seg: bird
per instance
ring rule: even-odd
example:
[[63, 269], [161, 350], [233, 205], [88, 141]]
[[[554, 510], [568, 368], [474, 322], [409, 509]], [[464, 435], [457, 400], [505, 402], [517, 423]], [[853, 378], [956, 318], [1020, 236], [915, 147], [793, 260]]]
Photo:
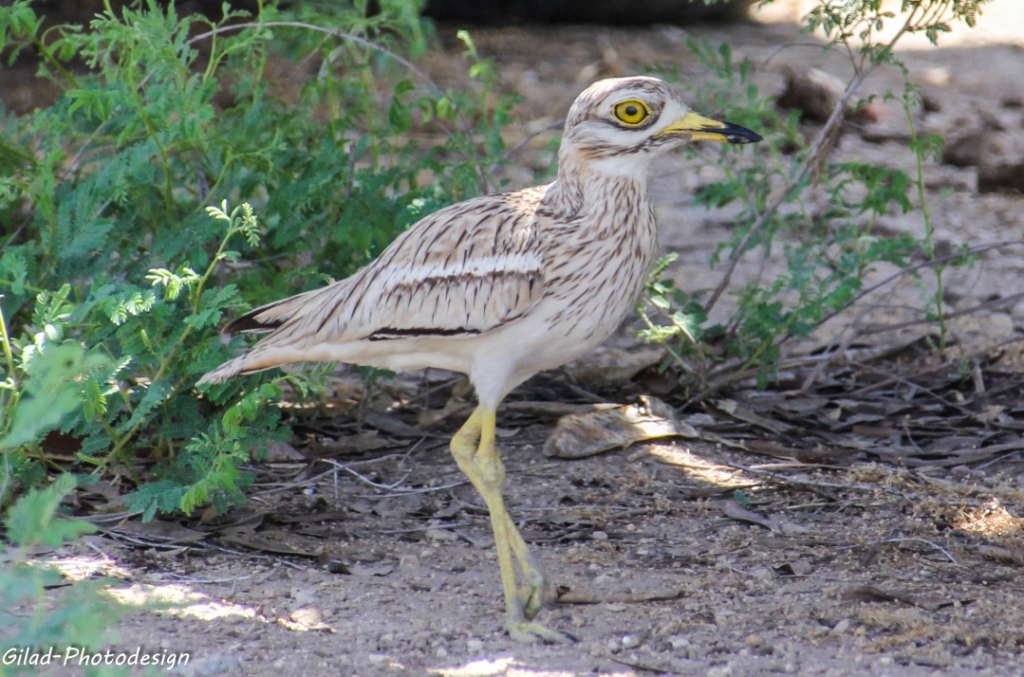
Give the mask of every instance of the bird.
[[[537, 622], [548, 580], [503, 503], [506, 472], [496, 446], [496, 409], [505, 396], [532, 375], [577, 359], [606, 340], [635, 306], [657, 256], [656, 216], [647, 190], [647, 170], [653, 159], [694, 140], [743, 144], [763, 140], [754, 130], [695, 114], [666, 82], [656, 77], [639, 76], [598, 80], [581, 92], [569, 108], [559, 149], [557, 177], [546, 185], [468, 199], [430, 214], [403, 232], [372, 262], [348, 278], [249, 311], [227, 324], [223, 332], [270, 332], [249, 350], [203, 376], [198, 384], [222, 382], [236, 376], [299, 362], [334, 361], [399, 371], [436, 368], [467, 374], [474, 387], [478, 405], [449, 442], [453, 458], [487, 505], [494, 537], [505, 602], [505, 631], [518, 641], [569, 642], [575, 637]], [[519, 588], [516, 564], [524, 582]]]

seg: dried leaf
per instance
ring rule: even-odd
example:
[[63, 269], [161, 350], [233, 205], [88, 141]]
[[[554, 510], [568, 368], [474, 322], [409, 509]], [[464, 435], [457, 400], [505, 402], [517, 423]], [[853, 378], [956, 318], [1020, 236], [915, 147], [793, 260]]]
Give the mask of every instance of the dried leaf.
[[987, 545], [983, 545], [977, 547], [977, 552], [981, 555], [998, 561], [1007, 564], [1019, 566], [1024, 566], [1024, 550], [1020, 549], [1013, 549], [999, 546]]
[[729, 399], [719, 399], [713, 403], [716, 408], [732, 417], [744, 422], [760, 427], [775, 433], [783, 433], [792, 429], [791, 425], [775, 420], [767, 418], [755, 412], [753, 408], [745, 404]]
[[637, 442], [672, 436], [697, 437], [699, 433], [691, 427], [676, 421], [673, 410], [663, 402], [653, 397], [641, 396], [639, 404], [613, 408], [582, 415], [571, 415], [563, 417], [546, 443], [543, 451], [548, 457], [569, 458], [582, 458], [620, 447], [627, 447]]
[[665, 357], [666, 351], [661, 345], [647, 344], [628, 350], [610, 348], [590, 353], [566, 366], [565, 370], [574, 380], [583, 385], [602, 386], [624, 386], [637, 374], [650, 366], [659, 364]]
[[604, 593], [573, 589], [567, 586], [559, 586], [556, 591], [556, 597], [554, 601], [561, 604], [595, 604], [604, 603], [627, 604], [672, 600], [681, 598], [685, 594], [684, 590], [680, 589], [647, 593]]
[[343, 560], [337, 559], [331, 559], [326, 562], [326, 568], [328, 572], [349, 575], [368, 577], [375, 576], [386, 576], [396, 570], [398, 563], [394, 561], [388, 561], [373, 565], [369, 565], [356, 563], [349, 563]]
[[362, 417], [363, 422], [377, 429], [382, 432], [398, 437], [426, 438], [434, 438], [438, 436], [413, 426], [408, 425], [394, 416], [381, 412], [365, 410]]
[[255, 550], [260, 551], [295, 556], [318, 558], [320, 547], [315, 545], [319, 539], [306, 537], [284, 530], [269, 530], [256, 533], [250, 528], [227, 529], [219, 533], [221, 540]]
[[755, 524], [768, 529], [774, 532], [781, 530], [781, 525], [774, 520], [766, 518], [758, 514], [744, 508], [734, 499], [731, 498], [721, 502], [721, 507], [723, 514], [730, 518]]
[[288, 618], [281, 618], [277, 619], [277, 623], [295, 631], [303, 632], [308, 631], [322, 631], [332, 633], [336, 632], [333, 628], [322, 621], [322, 615], [318, 608], [312, 607], [308, 607], [294, 610]]
[[595, 412], [619, 408], [621, 405], [612, 403], [602, 404], [573, 404], [558, 402], [527, 401], [507, 402], [501, 406], [501, 410], [537, 416], [543, 416], [560, 417], [570, 415], [585, 415]]
[[369, 451], [400, 445], [400, 443], [387, 437], [379, 435], [377, 431], [369, 431], [357, 435], [341, 437], [334, 440], [326, 440], [321, 443], [315, 454], [317, 458], [360, 455]]
[[843, 599], [857, 600], [867, 602], [900, 602], [922, 608], [929, 611], [933, 611], [947, 606], [951, 606], [959, 601], [963, 604], [971, 602], [972, 600], [952, 600], [936, 596], [920, 595], [909, 592], [886, 590], [872, 586], [856, 586], [843, 592]]
[[207, 537], [206, 533], [190, 529], [175, 522], [154, 519], [149, 522], [134, 521], [125, 523], [119, 527], [116, 531], [124, 532], [141, 539], [163, 544], [176, 544], [183, 545], [198, 542]]
[[450, 418], [467, 414], [473, 409], [474, 405], [458, 399], [453, 398], [448, 400], [442, 409], [434, 409], [421, 412], [417, 417], [417, 421], [420, 426], [427, 428], [438, 425]]

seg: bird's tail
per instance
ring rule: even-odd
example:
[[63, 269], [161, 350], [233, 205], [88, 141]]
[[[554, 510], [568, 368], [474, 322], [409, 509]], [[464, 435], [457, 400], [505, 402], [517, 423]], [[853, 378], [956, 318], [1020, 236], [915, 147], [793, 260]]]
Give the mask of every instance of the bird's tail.
[[222, 383], [230, 379], [245, 373], [244, 366], [247, 355], [243, 355], [224, 363], [215, 369], [202, 376], [196, 385]]
[[339, 287], [344, 281], [283, 299], [260, 307], [243, 314], [225, 326], [222, 333], [229, 334], [241, 332], [254, 333], [273, 332], [246, 353], [227, 362], [204, 375], [196, 384], [220, 383], [237, 376], [256, 372], [282, 365], [304, 360], [294, 349], [303, 343], [303, 323], [309, 313], [321, 309], [322, 304], [317, 302], [322, 296], [341, 293]]

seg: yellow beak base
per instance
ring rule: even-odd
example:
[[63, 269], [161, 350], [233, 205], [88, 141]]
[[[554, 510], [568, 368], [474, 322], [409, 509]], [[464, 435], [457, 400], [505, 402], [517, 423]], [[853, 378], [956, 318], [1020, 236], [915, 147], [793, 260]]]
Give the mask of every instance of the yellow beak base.
[[739, 144], [751, 143], [761, 141], [762, 137], [755, 132], [744, 127], [732, 123], [718, 121], [690, 112], [682, 118], [672, 123], [657, 134], [688, 134], [693, 141], [699, 141], [703, 140]]

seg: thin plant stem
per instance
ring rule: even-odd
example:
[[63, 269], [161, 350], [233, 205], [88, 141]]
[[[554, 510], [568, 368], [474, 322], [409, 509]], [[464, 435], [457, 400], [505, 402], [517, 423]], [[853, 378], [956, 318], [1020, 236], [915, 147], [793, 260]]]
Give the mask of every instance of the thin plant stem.
[[909, 124], [911, 137], [911, 148], [914, 152], [916, 164], [916, 172], [915, 181], [925, 229], [925, 252], [929, 260], [933, 262], [933, 268], [935, 275], [936, 287], [933, 299], [936, 320], [939, 332], [939, 343], [938, 347], [940, 356], [945, 357], [947, 335], [946, 318], [943, 306], [944, 287], [943, 282], [944, 263], [935, 263], [934, 230], [926, 194], [923, 165], [924, 149], [920, 147], [916, 127], [910, 105], [911, 98], [909, 89], [903, 97], [903, 107]]
[[[868, 68], [861, 68], [850, 81], [818, 135], [808, 154], [789, 183], [767, 205], [758, 215], [744, 237], [736, 247], [726, 266], [722, 277], [704, 307], [705, 312], [710, 313], [730, 283], [732, 275], [753, 239], [758, 236], [778, 210], [801, 185], [813, 167], [817, 165], [823, 152], [831, 146], [830, 140], [843, 119], [847, 104], [866, 78], [880, 63], [876, 61]], [[886, 45], [885, 50], [890, 52], [897, 42], [911, 27], [917, 10], [915, 8], [894, 37]]]

